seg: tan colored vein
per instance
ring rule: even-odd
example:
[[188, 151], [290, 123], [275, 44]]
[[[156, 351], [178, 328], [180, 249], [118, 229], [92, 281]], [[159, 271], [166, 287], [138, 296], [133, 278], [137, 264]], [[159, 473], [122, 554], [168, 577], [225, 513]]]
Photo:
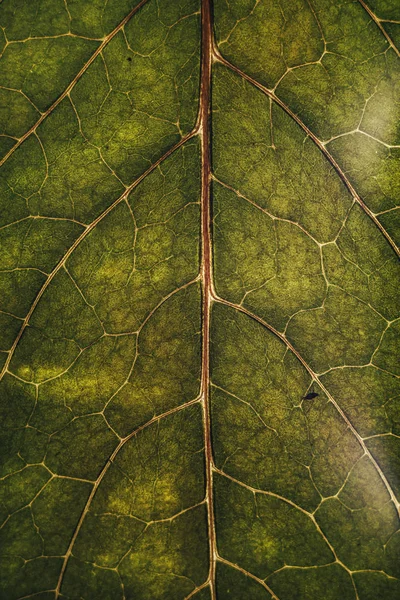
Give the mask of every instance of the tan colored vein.
[[202, 372], [201, 383], [205, 455], [206, 487], [209, 551], [209, 570], [208, 581], [210, 588], [211, 600], [216, 600], [215, 577], [216, 557], [217, 553], [214, 510], [213, 487], [213, 459], [211, 435], [210, 400], [209, 395], [210, 383], [209, 379], [210, 361], [209, 357], [210, 337], [210, 310], [212, 290], [212, 260], [210, 210], [211, 160], [210, 143], [210, 97], [212, 53], [212, 21], [211, 0], [203, 0], [201, 4], [201, 21], [202, 25], [201, 38], [201, 82], [198, 120], [201, 145], [201, 233], [202, 240], [201, 249], [201, 273], [203, 300], [202, 319]]
[[250, 572], [241, 567], [237, 563], [233, 563], [218, 555], [218, 561], [234, 569], [239, 571], [246, 576], [252, 579], [258, 583], [267, 590], [272, 597], [272, 600], [279, 600], [278, 596], [274, 593], [272, 589], [265, 583], [265, 581], [257, 577]]
[[209, 586], [209, 582], [208, 580], [201, 585], [195, 588], [189, 595], [185, 596], [184, 600], [188, 600], [192, 598], [199, 592], [203, 589]]
[[244, 483], [219, 469], [214, 469], [219, 475], [248, 490], [255, 494], [259, 494], [269, 496], [277, 499], [288, 504], [297, 510], [298, 510], [304, 514], [311, 520], [317, 531], [331, 551], [336, 563], [343, 567], [351, 576], [352, 572], [338, 557], [334, 548], [331, 543], [322, 530], [314, 515], [287, 498], [273, 492], [256, 488]]
[[361, 5], [379, 29], [397, 55], [400, 57], [400, 52], [390, 36], [387, 32], [381, 22], [386, 20], [379, 19], [375, 14], [363, 0], [358, 0]]

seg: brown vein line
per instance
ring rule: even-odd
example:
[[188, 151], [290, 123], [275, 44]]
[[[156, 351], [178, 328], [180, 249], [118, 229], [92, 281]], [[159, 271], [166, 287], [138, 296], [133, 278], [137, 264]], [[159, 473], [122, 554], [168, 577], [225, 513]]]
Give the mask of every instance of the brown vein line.
[[364, 1], [365, 0], [359, 0], [359, 2], [364, 9], [379, 29], [384, 36], [391, 47], [400, 58], [400, 52], [390, 36], [386, 31], [383, 26], [381, 20], [374, 13]]
[[208, 581], [210, 585], [211, 600], [216, 600], [215, 581], [216, 547], [216, 541], [213, 496], [213, 476], [212, 467], [213, 463], [211, 435], [209, 384], [210, 307], [211, 303], [212, 286], [211, 282], [212, 276], [211, 242], [210, 227], [210, 194], [211, 172], [210, 139], [210, 95], [212, 51], [212, 29], [211, 0], [203, 0], [201, 4], [201, 20], [202, 24], [201, 43], [201, 82], [199, 112], [199, 121], [201, 144], [201, 234], [202, 238], [201, 253], [202, 291], [203, 296], [202, 319], [202, 373], [201, 384], [204, 428], [206, 484], [206, 493], [208, 525], [209, 551], [209, 572]]
[[34, 311], [45, 291], [58, 272], [63, 266], [77, 247], [83, 240], [98, 224], [105, 217], [120, 203], [125, 200], [134, 188], [138, 185], [165, 160], [173, 153], [198, 133], [197, 124], [194, 129], [171, 148], [152, 165], [128, 187], [119, 198], [118, 198], [93, 221], [81, 234], [70, 247], [48, 276], [42, 287], [39, 291], [32, 304], [30, 309], [25, 318], [14, 342], [10, 350], [6, 361], [0, 374], [0, 382], [7, 371], [17, 346], [28, 323]]
[[0, 168], [21, 144], [28, 138], [53, 111], [71, 91], [75, 85], [105, 47], [115, 36], [129, 21], [132, 17], [148, 0], [141, 0], [130, 12], [116, 27], [111, 33], [107, 35], [95, 51], [68, 86], [47, 110], [43, 113], [38, 120], [17, 142], [0, 161]]
[[256, 315], [242, 306], [233, 303], [218, 296], [213, 292], [212, 300], [230, 307], [241, 312], [259, 323], [273, 333], [277, 337], [290, 349], [310, 375], [314, 381], [316, 381], [338, 412], [346, 424], [358, 441], [364, 452], [369, 458], [376, 469], [389, 494], [392, 501], [400, 517], [400, 504], [395, 495], [388, 481], [381, 468], [366, 445], [364, 440], [352, 424], [342, 409], [325, 386], [323, 384], [316, 373], [312, 369], [301, 355], [287, 338], [287, 337], [261, 318]]
[[295, 509], [301, 512], [311, 519], [313, 518], [313, 513], [309, 512], [291, 500], [285, 497], [274, 492], [269, 491], [254, 487], [245, 483], [230, 475], [218, 467], [214, 467], [214, 471], [219, 475], [248, 490], [256, 494], [261, 494], [275, 498], [291, 506]]
[[101, 483], [110, 466], [124, 445], [139, 433], [153, 424], [167, 417], [199, 402], [201, 398], [200, 396], [179, 406], [171, 409], [159, 415], [154, 417], [144, 424], [137, 428], [121, 440], [110, 456], [95, 482], [78, 522], [71, 539], [70, 543], [66, 552], [55, 592], [55, 600], [59, 597], [62, 583], [68, 562], [71, 555], [76, 540], [97, 490]]
[[[200, 280], [200, 275], [198, 275], [193, 279], [186, 282], [173, 290], [161, 299], [147, 315], [144, 319], [141, 324], [135, 332], [132, 333], [138, 333], [138, 337], [143, 329], [147, 323], [151, 318], [159, 309], [166, 302], [173, 296], [183, 290], [184, 290]], [[117, 334], [118, 336], [121, 334]]]
[[273, 591], [266, 583], [265, 581], [259, 578], [248, 571], [244, 569], [235, 563], [229, 561], [218, 555], [217, 560], [222, 563], [234, 569], [239, 571], [246, 576], [252, 579], [258, 583], [268, 591], [272, 598], [272, 600], [280, 600], [277, 596]]
[[270, 98], [284, 110], [303, 130], [306, 134], [315, 144], [331, 164], [354, 199], [374, 223], [384, 236], [398, 257], [400, 257], [400, 249], [392, 239], [389, 234], [377, 218], [375, 214], [371, 211], [358, 194], [344, 172], [331, 154], [318, 138], [298, 116], [271, 90], [267, 88], [248, 75], [221, 55], [215, 44], [213, 44], [213, 58], [250, 83]]
[[195, 588], [189, 595], [185, 596], [184, 600], [188, 600], [192, 598], [199, 592], [203, 589], [209, 586], [209, 582], [208, 580], [201, 585]]

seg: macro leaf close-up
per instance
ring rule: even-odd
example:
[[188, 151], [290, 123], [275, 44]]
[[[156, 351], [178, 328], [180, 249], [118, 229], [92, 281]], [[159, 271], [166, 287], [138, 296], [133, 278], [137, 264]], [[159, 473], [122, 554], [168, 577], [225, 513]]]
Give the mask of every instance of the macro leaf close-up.
[[399, 364], [400, 114], [400, 0], [1, 0], [0, 13], [0, 600], [398, 600], [400, 596], [400, 369]]

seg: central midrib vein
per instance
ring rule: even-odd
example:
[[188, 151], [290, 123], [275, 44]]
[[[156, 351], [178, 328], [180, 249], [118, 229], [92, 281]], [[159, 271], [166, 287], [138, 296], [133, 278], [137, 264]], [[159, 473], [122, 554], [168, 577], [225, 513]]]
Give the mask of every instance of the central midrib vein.
[[201, 79], [199, 113], [198, 121], [201, 144], [201, 269], [202, 295], [202, 364], [201, 387], [203, 413], [206, 481], [206, 500], [208, 515], [209, 559], [209, 574], [208, 578], [212, 600], [216, 599], [215, 585], [216, 545], [213, 494], [213, 462], [212, 453], [209, 384], [210, 350], [210, 307], [212, 295], [212, 265], [210, 223], [210, 193], [211, 175], [210, 126], [210, 98], [211, 76], [212, 46], [212, 31], [211, 0], [202, 0], [201, 11]]

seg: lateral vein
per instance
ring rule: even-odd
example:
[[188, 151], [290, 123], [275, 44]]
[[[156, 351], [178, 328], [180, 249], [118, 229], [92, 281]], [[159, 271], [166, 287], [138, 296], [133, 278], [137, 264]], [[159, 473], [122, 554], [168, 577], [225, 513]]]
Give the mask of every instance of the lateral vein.
[[0, 382], [7, 371], [15, 351], [24, 331], [27, 326], [34, 311], [45, 291], [58, 272], [65, 264], [74, 251], [85, 238], [115, 207], [126, 199], [132, 191], [138, 185], [165, 160], [178, 149], [198, 133], [197, 125], [193, 130], [172, 147], [131, 184], [122, 194], [89, 225], [87, 226], [81, 234], [69, 248], [48, 276], [35, 298], [24, 320], [11, 348], [8, 352], [8, 356], [0, 373]]
[[117, 26], [111, 33], [107, 35], [89, 59], [83, 66], [75, 77], [60, 95], [53, 103], [40, 117], [37, 121], [16, 143], [6, 154], [0, 161], [0, 168], [15, 151], [40, 125], [54, 110], [71, 91], [82, 76], [102, 51], [115, 36], [129, 21], [133, 16], [148, 0], [141, 0]]
[[213, 56], [215, 61], [219, 62], [253, 85], [278, 105], [301, 127], [306, 134], [316, 145], [333, 167], [354, 199], [382, 233], [398, 257], [400, 257], [400, 249], [380, 222], [374, 213], [372, 212], [359, 195], [343, 170], [329, 151], [319, 139], [297, 115], [271, 90], [260, 83], [222, 56], [214, 43], [213, 46]]
[[124, 445], [139, 433], [153, 424], [165, 418], [199, 402], [200, 402], [200, 396], [181, 405], [154, 417], [142, 425], [138, 427], [120, 441], [107, 461], [95, 482], [85, 505], [73, 534], [71, 540], [64, 558], [57, 585], [55, 592], [55, 600], [59, 599], [61, 586], [69, 559], [72, 553], [73, 548], [94, 497], [100, 485], [110, 466], [113, 462]]
[[262, 325], [270, 331], [284, 343], [292, 353], [296, 356], [299, 361], [308, 372], [314, 381], [316, 381], [333, 405], [355, 437], [359, 443], [364, 452], [368, 457], [374, 466], [387, 490], [392, 501], [400, 517], [400, 503], [397, 499], [395, 494], [390, 484], [380, 466], [371, 453], [364, 440], [350, 421], [345, 413], [328, 390], [320, 380], [318, 376], [313, 370], [300, 353], [296, 349], [283, 333], [281, 333], [271, 325], [255, 314], [241, 306], [217, 296], [214, 291], [212, 300], [230, 307], [245, 314]]

